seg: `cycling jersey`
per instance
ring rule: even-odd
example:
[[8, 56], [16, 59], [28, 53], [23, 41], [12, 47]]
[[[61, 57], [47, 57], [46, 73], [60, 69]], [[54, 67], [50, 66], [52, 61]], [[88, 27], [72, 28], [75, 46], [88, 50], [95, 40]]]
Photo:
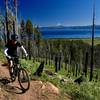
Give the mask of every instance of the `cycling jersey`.
[[5, 47], [8, 49], [7, 52], [8, 55], [13, 56], [17, 56], [17, 48], [23, 46], [19, 43], [21, 42], [16, 41], [18, 42], [14, 44], [15, 43], [12, 43], [11, 39], [6, 45]]

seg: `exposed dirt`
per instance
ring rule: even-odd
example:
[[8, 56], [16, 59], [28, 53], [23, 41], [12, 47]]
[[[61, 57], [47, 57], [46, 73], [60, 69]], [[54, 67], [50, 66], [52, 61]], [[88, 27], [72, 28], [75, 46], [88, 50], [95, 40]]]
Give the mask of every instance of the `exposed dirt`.
[[[3, 87], [0, 87], [0, 100], [61, 100], [59, 99], [60, 97], [60, 93], [59, 89], [52, 84], [48, 82], [36, 81], [37, 80], [31, 81], [30, 89], [24, 93], [22, 91], [19, 85], [17, 79], [15, 82], [6, 84], [7, 85], [3, 85]], [[0, 83], [3, 83], [3, 81], [8, 80], [9, 80], [10, 76], [9, 75], [8, 67], [5, 65], [4, 67], [0, 61], [0, 74], [1, 80], [0, 78]], [[66, 97], [62, 100], [71, 100], [70, 97]], [[2, 86], [1, 84], [0, 86]]]

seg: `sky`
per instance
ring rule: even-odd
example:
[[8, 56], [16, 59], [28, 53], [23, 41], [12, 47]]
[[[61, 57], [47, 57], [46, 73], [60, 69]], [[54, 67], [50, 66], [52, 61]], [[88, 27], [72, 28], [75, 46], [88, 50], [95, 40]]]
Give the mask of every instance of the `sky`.
[[[72, 26], [76, 25], [74, 26], [81, 25], [79, 26], [87, 25], [91, 25], [92, 23], [92, 13], [93, 7], [92, 9], [93, 4], [93, 0], [18, 0], [18, 18], [20, 23], [21, 18], [24, 18], [26, 22], [27, 19], [31, 19], [32, 23], [40, 26], [54, 26], [59, 25], [68, 26]], [[96, 14], [95, 23], [100, 25], [100, 0], [95, 0], [96, 2]], [[5, 7], [5, 0], [0, 0], [0, 7], [3, 11]], [[12, 1], [14, 0], [9, 0]]]

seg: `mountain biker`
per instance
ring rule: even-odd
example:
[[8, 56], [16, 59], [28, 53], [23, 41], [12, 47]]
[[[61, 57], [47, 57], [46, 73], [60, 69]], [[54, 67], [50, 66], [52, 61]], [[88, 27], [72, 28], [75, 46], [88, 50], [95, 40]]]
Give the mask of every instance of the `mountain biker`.
[[[16, 34], [12, 34], [11, 36], [11, 40], [7, 41], [9, 42], [4, 46], [6, 47], [4, 51], [5, 54], [7, 58], [9, 64], [10, 74], [11, 76], [13, 72], [13, 67], [12, 69], [13, 65], [12, 58], [13, 57], [18, 57], [18, 53], [17, 50], [19, 46], [24, 52], [26, 57], [28, 56], [28, 55], [24, 47], [23, 48], [23, 44], [22, 46], [21, 44], [18, 40], [18, 35]], [[16, 58], [16, 63], [19, 64], [19, 62], [18, 58]]]

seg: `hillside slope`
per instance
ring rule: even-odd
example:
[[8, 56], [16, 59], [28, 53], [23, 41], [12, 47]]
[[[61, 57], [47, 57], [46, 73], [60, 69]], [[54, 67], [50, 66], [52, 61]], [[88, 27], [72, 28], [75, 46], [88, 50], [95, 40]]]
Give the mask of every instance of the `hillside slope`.
[[[49, 82], [45, 82], [33, 80], [31, 82], [30, 89], [24, 93], [22, 92], [19, 85], [17, 79], [15, 82], [6, 84], [6, 85], [1, 84], [0, 86], [1, 86], [0, 89], [0, 100], [60, 100], [60, 90], [52, 84]], [[1, 76], [0, 81], [0, 83], [2, 83], [2, 80], [8, 80], [10, 78], [9, 75], [8, 67], [6, 66], [2, 66], [2, 64], [0, 61], [0, 78]], [[70, 100], [70, 98], [68, 97], [63, 97], [63, 100]]]

